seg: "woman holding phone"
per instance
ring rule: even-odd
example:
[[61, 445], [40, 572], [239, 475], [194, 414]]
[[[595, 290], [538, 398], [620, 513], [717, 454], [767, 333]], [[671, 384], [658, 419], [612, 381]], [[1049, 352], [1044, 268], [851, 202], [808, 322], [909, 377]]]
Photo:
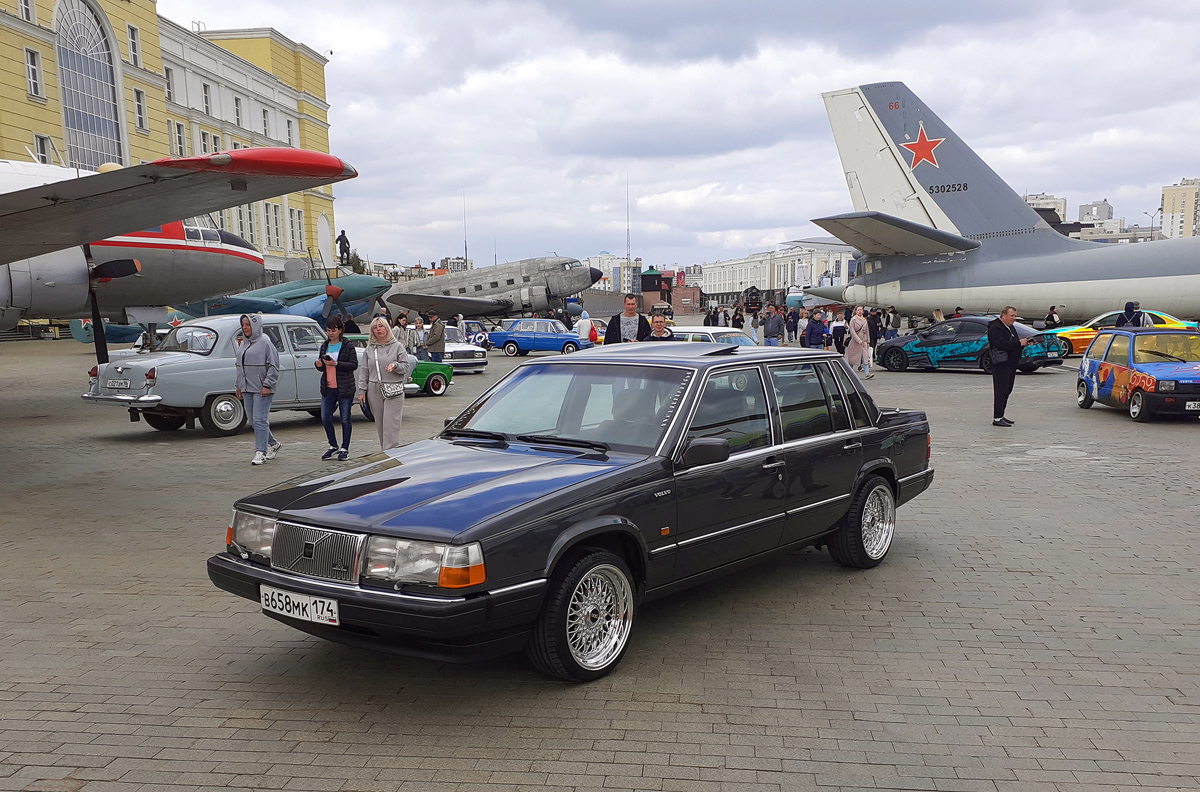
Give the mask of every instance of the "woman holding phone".
[[[355, 346], [344, 341], [344, 325], [342, 319], [335, 314], [329, 317], [326, 323], [328, 338], [322, 345], [315, 365], [321, 374], [320, 392], [322, 396], [321, 417], [330, 447], [320, 458], [328, 462], [336, 456], [338, 461], [348, 460], [352, 428], [351, 421], [351, 410], [356, 389], [355, 372], [359, 365]], [[340, 450], [336, 440], [333, 423], [333, 413], [339, 409], [342, 429], [342, 441]]]

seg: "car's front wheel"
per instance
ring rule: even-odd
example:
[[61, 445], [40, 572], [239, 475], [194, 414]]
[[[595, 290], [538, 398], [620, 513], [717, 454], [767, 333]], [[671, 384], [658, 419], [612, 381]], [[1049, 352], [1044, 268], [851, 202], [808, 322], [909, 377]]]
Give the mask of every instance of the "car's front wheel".
[[447, 389], [448, 383], [445, 376], [439, 373], [429, 374], [424, 387], [425, 392], [430, 395], [437, 396], [444, 395]]
[[1081, 379], [1077, 381], [1077, 405], [1083, 409], [1087, 409], [1094, 405], [1094, 399], [1091, 394], [1089, 386], [1085, 380]]
[[572, 342], [567, 342], [562, 349], [562, 354], [568, 354], [576, 352], [578, 349], [578, 345]]
[[151, 413], [142, 413], [149, 426], [158, 431], [174, 431], [183, 427], [186, 421], [186, 417], [175, 415], [162, 415]]
[[1134, 390], [1130, 397], [1128, 408], [1130, 418], [1138, 422], [1146, 422], [1150, 420], [1152, 416], [1152, 412], [1146, 396], [1144, 392], [1140, 390]]
[[200, 413], [200, 420], [203, 428], [212, 437], [222, 437], [235, 435], [242, 431], [247, 421], [247, 416], [242, 401], [233, 394], [218, 394], [208, 398]]
[[886, 349], [882, 357], [882, 365], [890, 371], [897, 372], [904, 371], [908, 365], [908, 361], [906, 353], [901, 349], [896, 347]]
[[514, 357], [519, 354], [520, 350], [515, 341], [509, 341], [504, 344], [503, 350], [505, 354], [510, 357]]
[[831, 537], [828, 544], [830, 554], [836, 562], [844, 566], [867, 569], [877, 566], [889, 551], [895, 532], [895, 496], [890, 484], [881, 476], [875, 475], [868, 478], [854, 495], [843, 525]]
[[585, 548], [561, 564], [551, 581], [545, 605], [535, 625], [527, 654], [537, 668], [547, 674], [571, 681], [585, 682], [600, 678], [617, 666], [628, 647], [633, 625], [635, 610], [634, 584], [627, 563], [614, 553], [600, 548]]

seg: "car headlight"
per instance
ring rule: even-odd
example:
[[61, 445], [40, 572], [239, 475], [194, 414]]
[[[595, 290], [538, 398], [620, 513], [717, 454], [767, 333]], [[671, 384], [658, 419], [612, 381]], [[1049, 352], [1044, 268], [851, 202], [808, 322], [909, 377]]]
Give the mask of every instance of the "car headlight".
[[272, 543], [277, 524], [274, 519], [236, 510], [234, 509], [232, 523], [229, 531], [227, 544], [233, 546], [235, 550], [270, 558]]
[[473, 354], [477, 358], [482, 358], [486, 356], [485, 352], [483, 351], [478, 351]]
[[1161, 392], [1172, 392], [1176, 390], [1176, 381], [1158, 381], [1156, 387], [1157, 390]]
[[482, 583], [486, 578], [481, 547], [479, 543], [458, 546], [380, 536], [371, 536], [368, 545], [363, 578], [400, 583], [424, 583], [447, 588], [461, 588]]

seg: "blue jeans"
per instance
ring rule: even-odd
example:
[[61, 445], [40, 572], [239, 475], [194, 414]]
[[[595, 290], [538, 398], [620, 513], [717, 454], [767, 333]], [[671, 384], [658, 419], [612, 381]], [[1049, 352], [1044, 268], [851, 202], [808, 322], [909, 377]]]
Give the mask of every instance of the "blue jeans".
[[342, 441], [341, 448], [348, 449], [350, 444], [352, 430], [351, 417], [352, 404], [354, 400], [352, 396], [339, 396], [337, 389], [329, 388], [322, 396], [321, 417], [330, 447], [337, 447], [333, 422], [333, 414], [334, 410], [340, 410], [340, 419], [342, 431]]
[[269, 415], [274, 394], [262, 396], [260, 392], [243, 391], [243, 401], [247, 416], [253, 427], [255, 438], [256, 451], [265, 453], [269, 443], [277, 443], [269, 427]]
[[889, 340], [898, 337], [898, 330], [894, 329], [887, 329], [884, 336], [885, 340]]
[[780, 346], [780, 340], [777, 336], [772, 338], [766, 338], [764, 342], [765, 346]]
[[441, 363], [443, 358], [443, 353], [430, 352], [429, 356], [432, 361], [437, 363]]

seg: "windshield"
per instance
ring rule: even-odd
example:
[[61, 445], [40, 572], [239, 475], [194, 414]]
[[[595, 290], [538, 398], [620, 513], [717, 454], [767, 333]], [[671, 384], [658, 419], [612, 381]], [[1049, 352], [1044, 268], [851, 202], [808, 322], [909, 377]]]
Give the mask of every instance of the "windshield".
[[1134, 347], [1134, 364], [1171, 362], [1200, 362], [1200, 335], [1180, 333], [1159, 333], [1154, 334], [1140, 334], [1136, 337]]
[[445, 326], [445, 341], [453, 343], [462, 343], [463, 341], [459, 327], [449, 326]]
[[157, 346], [157, 351], [187, 352], [208, 355], [216, 345], [218, 334], [209, 328], [200, 326], [182, 326], [172, 330]]
[[613, 448], [651, 453], [660, 442], [678, 406], [692, 373], [686, 370], [658, 367], [614, 365], [565, 364], [529, 366], [518, 369], [494, 391], [452, 422], [449, 428], [501, 433], [509, 439], [522, 435], [539, 435], [602, 443]]
[[740, 332], [728, 332], [726, 333], [714, 333], [713, 338], [714, 342], [723, 344], [738, 345], [749, 345], [754, 346], [755, 342], [751, 338]]

